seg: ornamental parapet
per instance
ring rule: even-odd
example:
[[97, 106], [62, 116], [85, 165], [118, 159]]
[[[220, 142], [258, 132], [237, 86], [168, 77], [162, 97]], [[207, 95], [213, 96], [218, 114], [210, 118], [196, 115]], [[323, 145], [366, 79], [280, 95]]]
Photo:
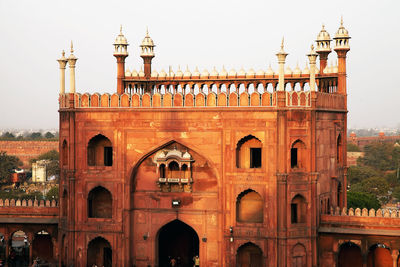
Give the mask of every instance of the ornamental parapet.
[[49, 207], [58, 207], [58, 204], [56, 200], [34, 200], [28, 199], [30, 200], [22, 199], [0, 199], [0, 209], [6, 207], [37, 207], [39, 208], [44, 207], [48, 208]]

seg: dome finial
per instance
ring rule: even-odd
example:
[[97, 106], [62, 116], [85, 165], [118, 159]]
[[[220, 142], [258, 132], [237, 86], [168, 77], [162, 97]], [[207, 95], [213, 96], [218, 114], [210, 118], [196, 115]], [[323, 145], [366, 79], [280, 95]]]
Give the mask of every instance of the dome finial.
[[65, 52], [66, 51], [62, 50], [62, 55], [63, 59], [65, 56]]
[[282, 37], [281, 48], [282, 52], [284, 49], [284, 37]]
[[120, 33], [122, 36], [122, 23], [120, 26]]
[[341, 15], [341, 26], [343, 26], [343, 15]]
[[71, 50], [70, 51], [72, 55], [74, 51], [73, 46], [73, 42], [71, 39]]
[[149, 37], [148, 28], [148, 26], [146, 26], [146, 37]]

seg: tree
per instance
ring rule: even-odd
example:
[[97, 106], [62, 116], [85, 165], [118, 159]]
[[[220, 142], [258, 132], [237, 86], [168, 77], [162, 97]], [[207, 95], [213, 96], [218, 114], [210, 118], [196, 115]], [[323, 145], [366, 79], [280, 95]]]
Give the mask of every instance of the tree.
[[361, 152], [361, 149], [356, 145], [352, 143], [348, 143], [347, 146], [347, 151], [350, 152]]
[[59, 152], [55, 150], [51, 150], [49, 151], [41, 154], [35, 159], [33, 159], [33, 162], [36, 162], [38, 160], [54, 160], [58, 161], [59, 159]]
[[347, 207], [349, 208], [353, 208], [353, 209], [357, 208], [364, 209], [362, 208], [373, 209], [379, 209], [381, 205], [380, 204], [378, 200], [374, 195], [366, 193], [360, 192], [351, 192], [351, 191], [347, 193]]
[[59, 187], [57, 186], [52, 187], [49, 191], [48, 191], [46, 195], [46, 199], [53, 200], [51, 199], [56, 199], [56, 201], [59, 197]]
[[8, 181], [9, 179], [9, 177], [12, 172], [12, 170], [17, 168], [22, 165], [22, 163], [18, 157], [12, 156], [7, 155], [6, 152], [2, 151], [0, 153], [0, 181], [3, 182]]
[[365, 146], [363, 151], [365, 152], [364, 157], [358, 158], [358, 163], [363, 165], [370, 166], [378, 170], [384, 171], [387, 170], [394, 170], [399, 163], [400, 157], [400, 148], [391, 145], [393, 144], [376, 142]]
[[47, 139], [50, 139], [56, 137], [50, 132], [46, 132], [45, 136], [43, 136]]
[[7, 132], [5, 133], [1, 136], [2, 141], [3, 140], [14, 140], [15, 138], [15, 137], [12, 133], [8, 132]]
[[387, 196], [390, 187], [388, 183], [384, 178], [378, 177], [372, 177], [361, 181], [360, 183], [354, 184], [351, 187], [351, 191], [354, 192], [360, 192], [367, 193], [377, 196], [375, 197], [382, 196]]
[[348, 168], [348, 180], [349, 184], [355, 184], [372, 177], [378, 177], [380, 176], [380, 172], [376, 171], [376, 170], [369, 166], [360, 166], [356, 165], [358, 166], [352, 166]]
[[38, 139], [42, 138], [42, 134], [39, 132], [35, 132], [31, 134], [30, 137], [32, 139]]

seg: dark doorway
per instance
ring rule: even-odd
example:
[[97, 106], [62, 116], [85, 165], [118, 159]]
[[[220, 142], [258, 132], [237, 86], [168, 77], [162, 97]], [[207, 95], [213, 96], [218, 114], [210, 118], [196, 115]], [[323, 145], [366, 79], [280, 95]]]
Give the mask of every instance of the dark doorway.
[[262, 267], [262, 252], [260, 248], [259, 247], [252, 243], [246, 243], [239, 248], [237, 252], [237, 262], [236, 266], [239, 267]]
[[87, 267], [92, 267], [93, 265], [107, 267], [112, 267], [112, 249], [108, 241], [104, 239], [101, 237], [97, 237], [91, 241], [88, 245], [87, 254]]
[[53, 245], [52, 240], [50, 234], [44, 231], [39, 231], [41, 232], [36, 233], [34, 239], [32, 243], [33, 249], [32, 247], [33, 258], [39, 258], [43, 261], [46, 262], [52, 262], [53, 260]]
[[339, 249], [338, 262], [338, 267], [361, 267], [363, 266], [363, 262], [361, 250], [359, 246], [351, 242], [346, 242], [341, 245]]
[[159, 232], [158, 239], [158, 245], [159, 267], [169, 267], [172, 259], [175, 259], [177, 266], [182, 267], [192, 267], [194, 263], [193, 262], [193, 258], [197, 255], [199, 255], [199, 238], [196, 232], [188, 225], [178, 220], [174, 220], [161, 228]]

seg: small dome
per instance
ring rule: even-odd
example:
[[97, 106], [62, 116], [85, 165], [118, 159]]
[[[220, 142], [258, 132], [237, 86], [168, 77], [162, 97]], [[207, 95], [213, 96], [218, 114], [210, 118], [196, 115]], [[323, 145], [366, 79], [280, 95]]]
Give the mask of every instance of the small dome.
[[320, 32], [317, 37], [317, 41], [331, 41], [330, 35], [329, 34], [325, 29], [325, 25], [322, 25], [322, 28]]
[[228, 76], [228, 74], [224, 67], [225, 66], [223, 66], [221, 71], [219, 73], [219, 77], [223, 77], [224, 78]]
[[341, 24], [335, 35], [335, 39], [340, 38], [349, 38], [348, 30], [343, 26], [343, 18], [341, 18]]
[[151, 74], [151, 77], [157, 78], [158, 76], [158, 72], [155, 70], [153, 70]]
[[132, 76], [131, 75], [131, 73], [129, 69], [128, 68], [125, 72], [125, 76], [128, 77]]
[[200, 73], [198, 69], [198, 67], [196, 67], [194, 73], [193, 72], [192, 77], [200, 77]]
[[167, 74], [163, 68], [162, 70], [159, 74], [160, 79], [161, 78], [165, 78], [167, 75]]
[[239, 70], [238, 75], [239, 76], [245, 76], [246, 74], [245, 69], [244, 71], [243, 67]]
[[191, 159], [191, 155], [186, 151], [182, 156], [182, 158], [187, 159]]
[[131, 76], [134, 77], [138, 77], [138, 73], [135, 69], [131, 72]]
[[154, 48], [155, 46], [153, 41], [150, 37], [147, 29], [146, 34], [146, 35], [142, 42], [140, 46], [141, 48], [141, 56], [153, 56], [154, 58]]
[[217, 77], [219, 74], [215, 67], [214, 67], [212, 71], [210, 76], [215, 77]]
[[153, 41], [151, 37], [149, 35], [148, 30], [146, 30], [146, 35], [141, 44], [141, 46], [150, 46], [154, 47], [155, 46]]
[[295, 70], [294, 68], [293, 74], [297, 75], [301, 75], [301, 69], [300, 69], [298, 64], [297, 63]]
[[304, 70], [301, 72], [304, 74], [310, 74], [310, 71], [308, 67], [308, 63], [306, 63], [305, 66]]
[[168, 75], [170, 78], [174, 78], [175, 77], [175, 73], [174, 72], [173, 73], [172, 66], [169, 71]]
[[209, 71], [208, 73], [207, 68], [206, 70], [205, 68], [201, 74], [201, 78], [208, 78], [209, 76]]
[[285, 71], [285, 75], [292, 75], [293, 72], [292, 71], [290, 67], [288, 66]]
[[178, 66], [178, 69], [175, 75], [175, 77], [183, 77], [183, 73], [180, 68], [180, 66]]
[[234, 70], [236, 69], [231, 69], [229, 72], [228, 76], [235, 77], [237, 74], [238, 73]]
[[114, 45], [128, 45], [127, 39], [125, 37], [122, 32], [122, 26], [121, 24], [120, 30], [120, 34], [116, 37]]
[[266, 72], [265, 74], [269, 76], [270, 76], [274, 75], [274, 71], [271, 66], [270, 64], [269, 67]]
[[144, 77], [145, 75], [145, 74], [142, 68], [141, 68], [138, 74], [140, 78], [141, 77]]
[[246, 74], [247, 77], [254, 77], [255, 73], [255, 71], [251, 68]]
[[257, 71], [256, 75], [259, 76], [264, 76], [265, 72], [264, 71], [260, 69], [260, 70]]

